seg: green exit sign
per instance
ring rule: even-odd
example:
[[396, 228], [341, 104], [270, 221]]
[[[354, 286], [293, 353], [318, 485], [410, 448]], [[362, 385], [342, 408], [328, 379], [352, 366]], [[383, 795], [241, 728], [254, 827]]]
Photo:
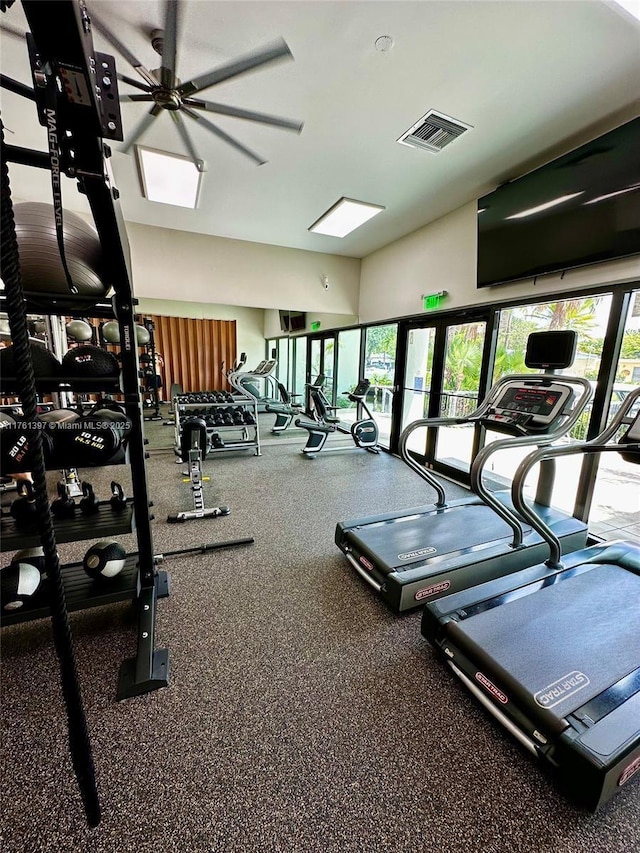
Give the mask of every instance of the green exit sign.
[[314, 321], [312, 322], [311, 323], [311, 331], [315, 331], [314, 332], [319, 330], [321, 326], [321, 322], [319, 321]]
[[443, 290], [433, 294], [423, 295], [423, 310], [434, 310], [439, 308], [447, 295], [447, 291]]

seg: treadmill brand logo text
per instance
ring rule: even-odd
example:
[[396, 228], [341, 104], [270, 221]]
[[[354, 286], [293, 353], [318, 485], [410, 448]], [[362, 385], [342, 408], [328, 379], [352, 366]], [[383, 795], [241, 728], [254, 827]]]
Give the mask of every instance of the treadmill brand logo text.
[[627, 766], [622, 773], [618, 781], [618, 786], [622, 786], [640, 770], [640, 757], [638, 757]]
[[498, 701], [503, 704], [507, 704], [509, 700], [507, 696], [497, 687], [481, 672], [476, 672], [475, 677], [478, 682]]
[[450, 581], [443, 581], [425, 588], [418, 590], [415, 594], [414, 599], [418, 601], [436, 594], [444, 592], [449, 589], [451, 584]]
[[557, 705], [580, 690], [589, 685], [590, 681], [588, 677], [583, 673], [579, 671], [573, 671], [534, 694], [534, 701], [541, 707], [548, 709]]
[[398, 555], [398, 559], [403, 560], [409, 560], [418, 557], [426, 556], [432, 554], [436, 553], [437, 548], [431, 547], [424, 547], [426, 548], [419, 549], [401, 554]]

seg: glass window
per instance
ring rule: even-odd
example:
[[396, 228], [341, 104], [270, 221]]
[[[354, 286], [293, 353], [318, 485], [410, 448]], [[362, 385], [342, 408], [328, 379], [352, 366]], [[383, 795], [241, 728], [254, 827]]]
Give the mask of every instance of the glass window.
[[286, 387], [288, 387], [289, 348], [290, 344], [290, 338], [280, 338], [277, 342], [277, 365], [275, 374], [278, 380]]
[[[625, 461], [617, 453], [609, 452], [600, 456], [589, 520], [591, 532], [605, 539], [625, 539], [640, 543], [640, 466]], [[634, 370], [640, 371], [640, 290], [633, 295], [625, 327], [608, 414], [609, 423], [627, 394], [640, 383], [640, 376], [634, 380]]]
[[356, 418], [356, 405], [348, 399], [347, 394], [354, 390], [359, 380], [360, 343], [361, 335], [360, 328], [338, 332], [338, 359], [336, 397], [336, 404], [340, 409], [339, 416], [346, 421], [353, 422]]
[[379, 429], [379, 445], [389, 449], [391, 426], [391, 417], [397, 345], [397, 324], [386, 324], [367, 328], [365, 334], [365, 354], [364, 377], [370, 380], [371, 390], [367, 400]]
[[[479, 387], [486, 328], [486, 323], [484, 321], [447, 326], [446, 344], [443, 379], [443, 392], [440, 399], [439, 416], [452, 418], [466, 417], [477, 407], [479, 400]], [[472, 427], [447, 426], [438, 428], [436, 459], [442, 463], [467, 471], [470, 467], [473, 447], [474, 431]]]
[[[298, 337], [293, 340], [294, 346], [294, 366], [292, 371], [293, 379], [293, 387], [290, 389], [291, 393], [298, 395], [304, 395], [306, 379], [307, 355], [307, 336]], [[299, 402], [302, 398], [298, 397]]]
[[[404, 388], [401, 430], [414, 421], [427, 417], [430, 393], [435, 335], [435, 327], [414, 328], [408, 331], [406, 364], [403, 384]], [[408, 448], [423, 457], [426, 450], [426, 429], [416, 429], [409, 438]]]
[[[500, 311], [497, 347], [493, 378], [494, 383], [505, 374], [539, 372], [524, 366], [527, 337], [531, 332], [568, 329], [575, 329], [578, 333], [577, 351], [573, 364], [568, 368], [558, 371], [559, 374], [582, 376], [595, 382], [598, 375], [605, 332], [611, 304], [611, 294], [604, 294], [521, 306]], [[580, 468], [582, 461], [578, 456], [556, 460], [556, 486], [553, 496], [553, 505], [569, 512], [573, 511]], [[530, 448], [517, 448], [498, 453], [491, 459], [488, 468], [498, 488], [508, 485], [519, 462], [530, 452]], [[589, 404], [565, 440], [585, 440], [592, 411]], [[536, 475], [535, 469], [528, 481], [526, 491], [530, 496], [535, 489]], [[486, 443], [503, 436], [487, 430]]]

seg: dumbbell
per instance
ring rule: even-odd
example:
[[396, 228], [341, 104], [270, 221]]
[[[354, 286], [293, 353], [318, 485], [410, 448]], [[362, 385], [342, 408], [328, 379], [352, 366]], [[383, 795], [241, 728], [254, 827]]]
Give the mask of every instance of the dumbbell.
[[123, 412], [110, 409], [99, 409], [89, 416], [79, 419], [69, 428], [56, 430], [54, 441], [54, 457], [59, 468], [101, 466], [124, 460], [124, 441], [130, 429], [130, 422]]
[[88, 481], [83, 481], [81, 485], [83, 496], [80, 502], [80, 510], [85, 515], [96, 515], [99, 511], [99, 502], [97, 497], [94, 492], [92, 485]]
[[[14, 421], [5, 414], [2, 421], [2, 439], [0, 443], [0, 474], [5, 475], [28, 472], [34, 469], [35, 462], [35, 431], [27, 429], [25, 423], [20, 420]], [[52, 446], [51, 435], [45, 430], [39, 428], [38, 432], [40, 436], [46, 465], [51, 456]]]

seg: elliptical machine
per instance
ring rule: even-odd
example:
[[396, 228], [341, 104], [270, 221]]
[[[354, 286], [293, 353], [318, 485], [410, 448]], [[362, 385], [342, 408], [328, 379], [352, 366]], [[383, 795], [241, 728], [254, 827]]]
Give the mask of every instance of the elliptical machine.
[[[336, 416], [329, 413], [337, 411], [337, 407], [331, 406], [321, 387], [316, 385], [310, 386], [310, 394], [316, 420], [312, 421], [299, 418], [295, 420], [295, 425], [307, 431], [309, 435], [305, 446], [301, 452], [311, 459], [324, 448], [329, 435], [339, 433], [350, 435], [356, 447], [364, 449], [371, 453], [378, 454], [379, 429], [365, 401], [370, 385], [369, 379], [361, 379], [354, 390], [346, 393], [347, 398], [357, 406], [357, 419], [353, 424], [344, 423]], [[349, 447], [327, 448], [335, 451], [350, 450]]]

